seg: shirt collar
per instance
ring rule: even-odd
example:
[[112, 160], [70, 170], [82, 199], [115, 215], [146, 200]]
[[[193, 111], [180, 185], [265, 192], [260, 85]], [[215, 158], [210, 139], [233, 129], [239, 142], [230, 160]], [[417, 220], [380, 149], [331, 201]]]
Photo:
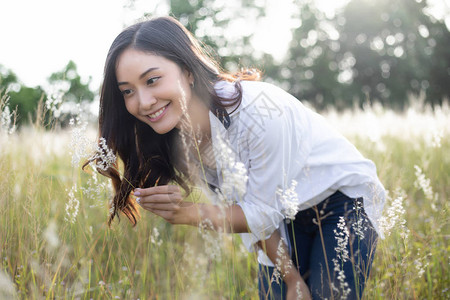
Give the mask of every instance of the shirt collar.
[[231, 124], [231, 119], [227, 111], [223, 108], [218, 105], [214, 102], [213, 102], [210, 109], [213, 114], [217, 117], [224, 127], [226, 129], [228, 129]]

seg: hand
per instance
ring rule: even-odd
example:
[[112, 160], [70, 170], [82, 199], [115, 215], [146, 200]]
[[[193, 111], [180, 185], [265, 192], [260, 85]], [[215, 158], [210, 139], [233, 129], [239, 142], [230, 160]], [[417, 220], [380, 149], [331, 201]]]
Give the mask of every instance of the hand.
[[134, 195], [137, 197], [136, 202], [143, 208], [163, 218], [168, 222], [172, 224], [192, 224], [192, 208], [194, 207], [194, 203], [188, 202], [184, 202], [179, 186], [173, 185], [164, 185], [162, 186], [157, 186], [148, 188], [138, 189], [134, 190]]

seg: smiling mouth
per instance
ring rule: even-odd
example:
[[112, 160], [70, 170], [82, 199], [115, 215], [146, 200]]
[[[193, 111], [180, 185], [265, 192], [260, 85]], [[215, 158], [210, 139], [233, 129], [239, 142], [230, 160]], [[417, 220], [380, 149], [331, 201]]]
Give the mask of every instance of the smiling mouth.
[[148, 118], [153, 122], [157, 121], [162, 118], [167, 108], [170, 103], [160, 109], [154, 113], [148, 115]]

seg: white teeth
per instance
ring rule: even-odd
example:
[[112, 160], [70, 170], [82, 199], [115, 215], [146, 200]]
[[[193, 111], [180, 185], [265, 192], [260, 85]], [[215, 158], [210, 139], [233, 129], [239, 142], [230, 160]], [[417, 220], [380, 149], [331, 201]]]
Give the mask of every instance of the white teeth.
[[153, 119], [156, 118], [163, 113], [166, 107], [161, 108], [160, 110], [153, 114], [150, 114], [149, 117]]

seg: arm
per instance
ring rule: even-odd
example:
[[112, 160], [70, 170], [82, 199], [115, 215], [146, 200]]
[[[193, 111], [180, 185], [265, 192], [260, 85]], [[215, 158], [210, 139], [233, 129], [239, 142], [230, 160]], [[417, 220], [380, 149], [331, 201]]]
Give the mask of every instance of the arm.
[[[150, 211], [163, 218], [172, 224], [179, 224], [197, 226], [205, 221], [211, 221], [214, 230], [237, 233], [249, 232], [248, 225], [242, 208], [238, 205], [232, 205], [225, 207], [221, 207], [217, 205], [201, 203], [184, 202], [178, 186], [174, 186], [168, 185], [136, 190], [135, 195], [140, 197], [139, 204], [145, 209]], [[288, 288], [287, 295], [287, 299], [297, 299], [301, 295], [303, 299], [310, 299], [310, 294], [308, 288], [297, 270], [290, 259], [287, 248], [282, 240], [277, 229], [269, 238], [264, 241], [259, 241], [257, 245], [262, 249], [275, 264]]]
[[[297, 299], [311, 299], [310, 291], [291, 259], [287, 248], [281, 237], [279, 231], [275, 230], [269, 238], [264, 241], [259, 241], [257, 244], [268, 256], [280, 273], [281, 277], [287, 286], [286, 300]], [[224, 209], [214, 205], [203, 204], [195, 211], [199, 212], [198, 220], [210, 220], [215, 230], [220, 230], [224, 227], [225, 231], [238, 233], [249, 232], [248, 226], [244, 214], [241, 207], [237, 205], [232, 205]]]
[[244, 213], [239, 205], [231, 205], [226, 207], [204, 203], [196, 203], [183, 201], [183, 197], [179, 187], [175, 185], [166, 185], [142, 189], [136, 189], [134, 194], [137, 198], [137, 202], [145, 209], [163, 218], [171, 224], [179, 224], [197, 226], [205, 221], [211, 221], [214, 230], [221, 231], [238, 233], [249, 232], [249, 230]]

